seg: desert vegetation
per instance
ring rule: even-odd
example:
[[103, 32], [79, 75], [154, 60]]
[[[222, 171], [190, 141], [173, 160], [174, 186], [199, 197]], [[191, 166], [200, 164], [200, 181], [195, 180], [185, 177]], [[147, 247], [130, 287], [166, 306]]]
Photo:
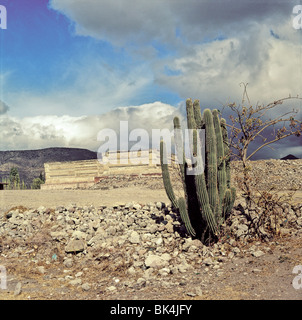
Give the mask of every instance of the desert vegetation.
[[[249, 234], [261, 239], [270, 238], [279, 233], [278, 221], [282, 220], [283, 206], [290, 206], [295, 190], [282, 195], [275, 190], [273, 185], [264, 190], [258, 190], [256, 181], [259, 177], [250, 175], [253, 163], [250, 159], [263, 148], [290, 136], [301, 137], [302, 122], [294, 117], [298, 111], [294, 109], [278, 115], [270, 112], [285, 101], [291, 99], [301, 99], [297, 97], [287, 97], [265, 105], [251, 106], [247, 91], [247, 84], [243, 84], [244, 88], [242, 105], [228, 104], [224, 111], [230, 120], [230, 125], [221, 116], [221, 111], [205, 109], [202, 116], [198, 100], [187, 99], [186, 104], [188, 129], [192, 131], [192, 138], [190, 142], [191, 158], [187, 159], [183, 146], [183, 140], [179, 119], [175, 116], [174, 121], [175, 148], [178, 159], [179, 166], [177, 170], [183, 185], [184, 197], [176, 197], [170, 175], [167, 159], [165, 143], [161, 140], [161, 162], [163, 181], [167, 195], [173, 205], [179, 212], [189, 234], [205, 243], [216, 242], [224, 232], [227, 225], [226, 219], [230, 216], [235, 202], [236, 189], [231, 186], [230, 159], [237, 159], [241, 165], [242, 175], [235, 176], [238, 193], [243, 200], [236, 204], [235, 209], [240, 211], [246, 218], [249, 224], [248, 230]], [[197, 129], [205, 129], [205, 147], [204, 160], [202, 156], [202, 139]], [[250, 147], [257, 141], [257, 147], [250, 151]]]
[[[226, 112], [232, 112], [229, 116], [230, 124], [226, 125], [230, 128], [230, 137], [231, 155], [232, 159], [237, 159], [241, 161], [243, 174], [243, 178], [240, 183], [246, 203], [246, 207], [249, 208], [252, 206], [253, 199], [257, 198], [257, 195], [251, 186], [252, 182], [252, 178], [250, 174], [252, 164], [249, 160], [254, 156], [262, 149], [266, 147], [270, 147], [273, 143], [291, 136], [295, 136], [301, 140], [302, 124], [297, 118], [298, 110], [286, 108], [286, 112], [278, 110], [278, 113], [274, 113], [278, 107], [288, 100], [302, 100], [298, 96], [282, 98], [266, 104], [262, 104], [251, 105], [247, 90], [248, 83], [240, 83], [244, 88], [243, 90], [242, 103], [238, 105], [235, 103], [228, 104], [225, 109]], [[249, 150], [255, 145], [252, 151]]]
[[18, 168], [15, 167], [11, 168], [10, 173], [8, 178], [1, 178], [1, 182], [4, 183], [4, 189], [9, 190], [17, 190], [36, 189], [40, 189], [40, 185], [44, 183], [45, 183], [45, 176], [44, 178], [42, 171], [39, 176], [39, 177], [33, 179], [31, 184], [27, 184], [24, 180], [20, 179], [19, 171]]
[[[184, 151], [183, 142], [183, 138], [180, 129], [180, 122], [178, 117], [174, 117], [174, 122], [176, 151], [178, 159], [180, 175], [183, 182], [183, 186], [185, 197], [176, 198], [170, 179], [166, 156], [164, 142], [161, 142], [161, 163], [163, 175], [163, 181], [168, 196], [175, 208], [179, 210], [181, 216], [186, 226], [188, 233], [206, 243], [218, 235], [220, 226], [229, 215], [234, 204], [236, 191], [234, 187], [231, 187], [231, 181], [229, 158], [229, 146], [226, 127], [224, 118], [220, 120], [216, 109], [211, 112], [209, 109], [205, 109], [202, 116], [198, 99], [193, 104], [191, 99], [186, 100], [187, 118], [187, 128], [192, 130], [193, 139], [192, 144], [193, 156], [189, 164]], [[205, 162], [202, 158], [202, 143], [201, 138], [197, 129], [205, 129]]]

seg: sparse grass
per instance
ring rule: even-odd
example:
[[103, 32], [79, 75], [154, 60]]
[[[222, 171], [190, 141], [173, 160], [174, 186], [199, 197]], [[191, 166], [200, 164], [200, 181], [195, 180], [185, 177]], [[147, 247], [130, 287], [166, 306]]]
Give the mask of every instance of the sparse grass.
[[4, 217], [7, 218], [7, 214], [12, 211], [19, 210], [19, 213], [23, 213], [29, 209], [21, 205], [18, 206], [15, 206], [4, 212]]

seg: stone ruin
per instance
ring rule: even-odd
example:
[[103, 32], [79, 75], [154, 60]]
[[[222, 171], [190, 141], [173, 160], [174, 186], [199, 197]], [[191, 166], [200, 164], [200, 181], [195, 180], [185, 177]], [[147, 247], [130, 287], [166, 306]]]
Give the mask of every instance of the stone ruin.
[[114, 175], [137, 176], [161, 176], [160, 156], [158, 150], [146, 150], [133, 153], [126, 151], [122, 151], [107, 153], [103, 159], [98, 159], [78, 161], [44, 163], [45, 173], [45, 184], [41, 185], [41, 189], [45, 190], [60, 189], [66, 189], [87, 188], [91, 187], [102, 180]]

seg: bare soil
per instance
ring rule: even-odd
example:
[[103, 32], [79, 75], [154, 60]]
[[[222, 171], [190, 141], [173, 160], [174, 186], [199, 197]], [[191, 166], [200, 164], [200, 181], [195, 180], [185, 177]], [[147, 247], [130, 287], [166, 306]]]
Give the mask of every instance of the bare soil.
[[[300, 274], [293, 274], [294, 266], [302, 265], [302, 230], [294, 235], [285, 235], [268, 243], [257, 242], [248, 245], [255, 245], [266, 254], [259, 257], [246, 254], [239, 255], [222, 263], [219, 269], [215, 270], [210, 266], [201, 265], [198, 269], [180, 274], [170, 274], [142, 286], [131, 286], [127, 285], [128, 276], [125, 270], [100, 270], [96, 264], [74, 265], [66, 274], [66, 268], [60, 260], [44, 265], [45, 273], [37, 272], [37, 266], [34, 262], [35, 248], [30, 252], [15, 258], [6, 258], [0, 255], [0, 265], [5, 265], [8, 278], [8, 288], [0, 291], [0, 299], [26, 299], [59, 300], [63, 299], [82, 300], [139, 300], [222, 300], [226, 299], [236, 300], [240, 299], [249, 300], [302, 300], [302, 282], [298, 289], [293, 288], [293, 280]], [[75, 202], [79, 206], [90, 206], [113, 205], [119, 203], [127, 203], [133, 201], [137, 203], [146, 203], [159, 201], [169, 202], [163, 188], [153, 190], [141, 186], [106, 190], [22, 190], [18, 191], [10, 190], [0, 191], [1, 214], [10, 208], [20, 205], [28, 208], [64, 206]], [[58, 279], [69, 274], [74, 275], [78, 272], [82, 272], [81, 281], [93, 284], [86, 292], [79, 286], [67, 285]], [[18, 295], [14, 295], [14, 289], [18, 282], [22, 282], [22, 292]], [[104, 289], [111, 285], [119, 289], [111, 292]], [[297, 201], [301, 200], [301, 193], [296, 193]]]
[[65, 206], [75, 203], [78, 206], [87, 206], [91, 205], [96, 206], [108, 206], [120, 203], [126, 203], [134, 201], [138, 203], [146, 203], [159, 201], [168, 202], [168, 199], [163, 189], [152, 190], [148, 188], [137, 187], [120, 188], [107, 190], [29, 190], [4, 190], [0, 192], [0, 202], [2, 211], [10, 209], [12, 207], [21, 205], [28, 208], [36, 208], [40, 206], [48, 207]]

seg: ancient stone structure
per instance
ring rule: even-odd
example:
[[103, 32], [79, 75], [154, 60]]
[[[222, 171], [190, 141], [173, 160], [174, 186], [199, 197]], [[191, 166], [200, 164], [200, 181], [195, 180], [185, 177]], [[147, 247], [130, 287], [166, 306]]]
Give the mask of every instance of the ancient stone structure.
[[44, 163], [46, 184], [41, 185], [41, 189], [47, 190], [52, 189], [63, 189], [86, 188], [90, 187], [104, 178], [113, 175], [156, 175], [161, 174], [159, 152], [156, 150], [145, 150], [147, 151], [129, 152], [119, 151], [115, 153], [107, 153], [100, 161], [99, 159], [79, 161]]
[[[141, 153], [131, 155], [129, 152], [120, 152], [107, 154], [105, 159], [101, 162], [97, 159], [80, 161], [60, 162], [44, 163], [46, 183], [41, 185], [41, 189], [56, 189], [95, 188], [102, 188], [102, 179], [108, 187], [109, 180], [115, 183], [116, 178], [127, 181], [132, 180], [136, 177], [145, 177], [152, 176], [153, 181], [157, 175], [159, 179], [160, 185], [163, 189], [161, 174], [160, 159], [159, 151], [155, 150], [148, 150]], [[249, 164], [251, 169], [250, 174], [253, 180], [250, 184], [260, 190], [269, 190], [272, 186], [277, 190], [302, 190], [302, 182], [301, 178], [302, 168], [302, 159], [290, 160], [282, 160], [271, 159], [267, 160], [250, 161]], [[238, 180], [243, 179], [242, 166], [241, 161], [231, 161], [231, 169], [232, 183], [238, 188]], [[175, 162], [174, 155], [172, 155], [172, 166], [177, 166]], [[142, 183], [147, 179], [139, 179]]]

